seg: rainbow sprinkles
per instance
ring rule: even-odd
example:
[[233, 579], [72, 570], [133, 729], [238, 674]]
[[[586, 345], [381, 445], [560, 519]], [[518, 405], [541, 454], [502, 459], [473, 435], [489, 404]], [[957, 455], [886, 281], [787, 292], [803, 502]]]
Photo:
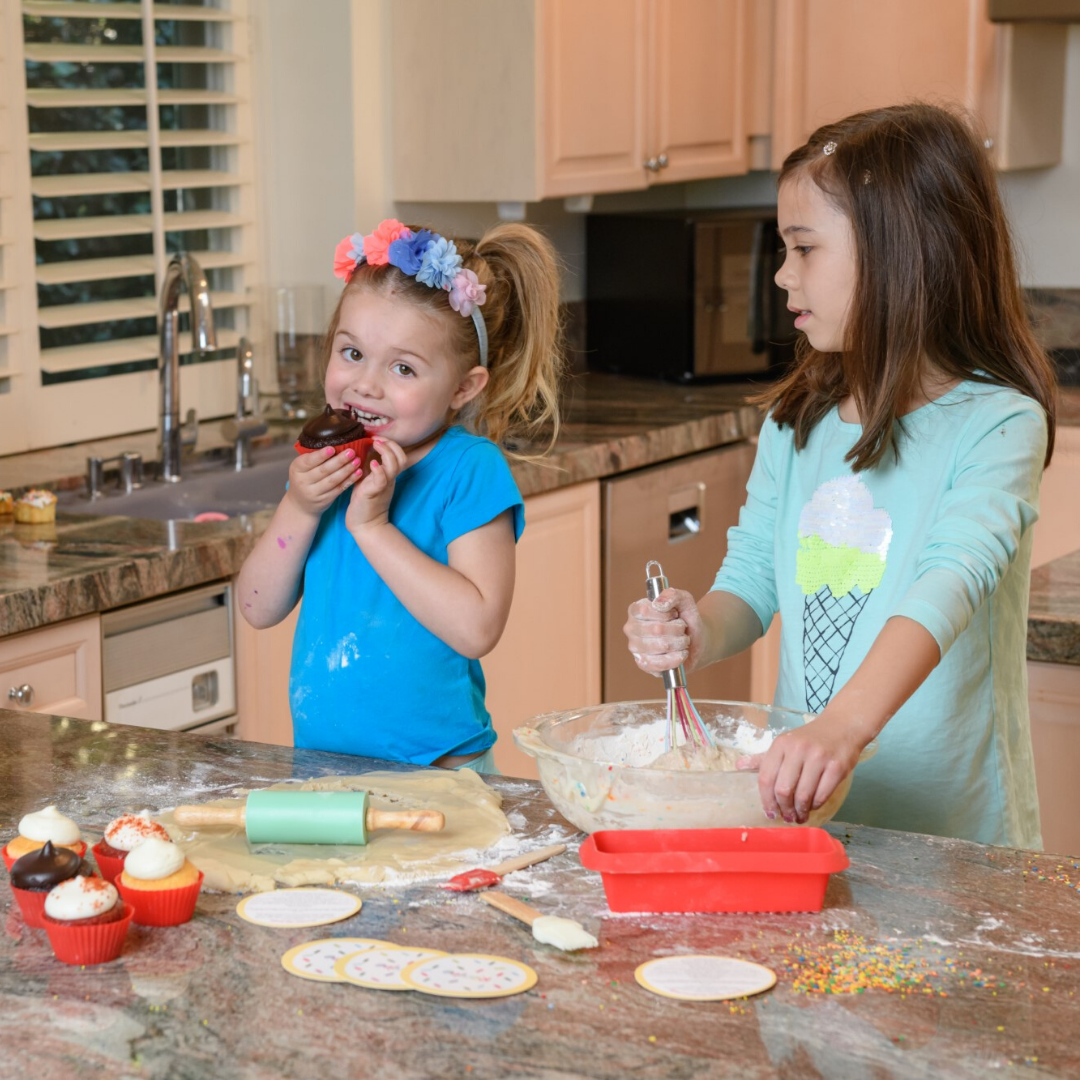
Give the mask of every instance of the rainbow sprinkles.
[[413, 230], [396, 219], [386, 219], [368, 236], [355, 233], [342, 239], [335, 248], [334, 275], [347, 283], [360, 265], [364, 263], [373, 266], [392, 265], [408, 276], [429, 287], [448, 291], [450, 307], [465, 317], [471, 317], [478, 335], [481, 366], [488, 367], [488, 342], [486, 328], [480, 309], [486, 299], [486, 285], [480, 282], [475, 272], [463, 267], [463, 261], [453, 241], [427, 229]]

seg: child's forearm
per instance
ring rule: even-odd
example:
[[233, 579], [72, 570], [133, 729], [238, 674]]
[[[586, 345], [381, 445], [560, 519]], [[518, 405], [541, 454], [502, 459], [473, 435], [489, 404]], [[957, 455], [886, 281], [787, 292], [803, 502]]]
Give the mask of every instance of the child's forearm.
[[443, 564], [421, 551], [395, 526], [386, 522], [354, 532], [354, 537], [375, 572], [419, 623], [461, 655], [478, 659], [491, 651], [501, 636], [508, 616], [514, 581], [514, 545], [509, 523], [497, 519], [470, 534], [473, 560], [484, 569], [471, 577], [452, 566]]
[[700, 653], [694, 658], [693, 668], [697, 669], [740, 653], [749, 647], [762, 636], [764, 631], [758, 616], [752, 607], [736, 595], [722, 590], [712, 590], [700, 599], [697, 606], [702, 622], [702, 645]]
[[303, 568], [320, 519], [303, 511], [286, 494], [276, 510], [268, 527], [242, 566], [237, 582], [237, 604], [242, 615], [254, 628], [261, 629], [276, 625], [286, 617], [299, 599]]
[[897, 616], [888, 620], [864, 659], [847, 683], [836, 693], [823, 713], [842, 718], [863, 747], [878, 735], [885, 725], [922, 684], [940, 661], [941, 655], [937, 641], [921, 624], [905, 617]]

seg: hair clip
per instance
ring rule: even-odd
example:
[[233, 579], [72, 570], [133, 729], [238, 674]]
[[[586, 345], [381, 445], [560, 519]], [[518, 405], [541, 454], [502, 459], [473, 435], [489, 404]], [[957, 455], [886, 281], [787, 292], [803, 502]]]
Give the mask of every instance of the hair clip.
[[872, 175], [869, 169], [863, 170], [862, 179], [862, 183], [864, 186], [870, 184], [872, 179]]
[[823, 154], [826, 156], [830, 156], [835, 153], [838, 144], [834, 141], [828, 141], [823, 147]]

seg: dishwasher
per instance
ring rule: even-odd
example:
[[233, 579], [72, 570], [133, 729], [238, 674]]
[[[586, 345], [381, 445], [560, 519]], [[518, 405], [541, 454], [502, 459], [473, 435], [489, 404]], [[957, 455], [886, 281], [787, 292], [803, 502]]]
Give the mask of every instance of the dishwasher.
[[[650, 560], [658, 560], [673, 587], [684, 589], [699, 598], [710, 588], [726, 552], [728, 529], [737, 523], [756, 449], [753, 443], [744, 441], [624, 474], [602, 483], [603, 569], [603, 701], [659, 699], [665, 695], [661, 680], [640, 670], [631, 658], [623, 629], [630, 603], [645, 596], [645, 565]], [[747, 701], [751, 683], [750, 652], [746, 652], [687, 676], [691, 698]]]
[[232, 611], [232, 586], [225, 581], [104, 613], [101, 620], [104, 715], [105, 721], [166, 730], [181, 730], [204, 734], [234, 734], [237, 726]]

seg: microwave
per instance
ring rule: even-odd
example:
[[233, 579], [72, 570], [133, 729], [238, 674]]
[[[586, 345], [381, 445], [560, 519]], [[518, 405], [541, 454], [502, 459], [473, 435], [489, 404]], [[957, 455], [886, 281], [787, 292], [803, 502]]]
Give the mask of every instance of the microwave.
[[775, 377], [788, 369], [794, 358], [795, 314], [787, 309], [787, 295], [773, 280], [784, 258], [774, 207], [755, 209], [588, 215], [586, 225], [586, 363], [592, 369], [663, 378], [683, 382]]

